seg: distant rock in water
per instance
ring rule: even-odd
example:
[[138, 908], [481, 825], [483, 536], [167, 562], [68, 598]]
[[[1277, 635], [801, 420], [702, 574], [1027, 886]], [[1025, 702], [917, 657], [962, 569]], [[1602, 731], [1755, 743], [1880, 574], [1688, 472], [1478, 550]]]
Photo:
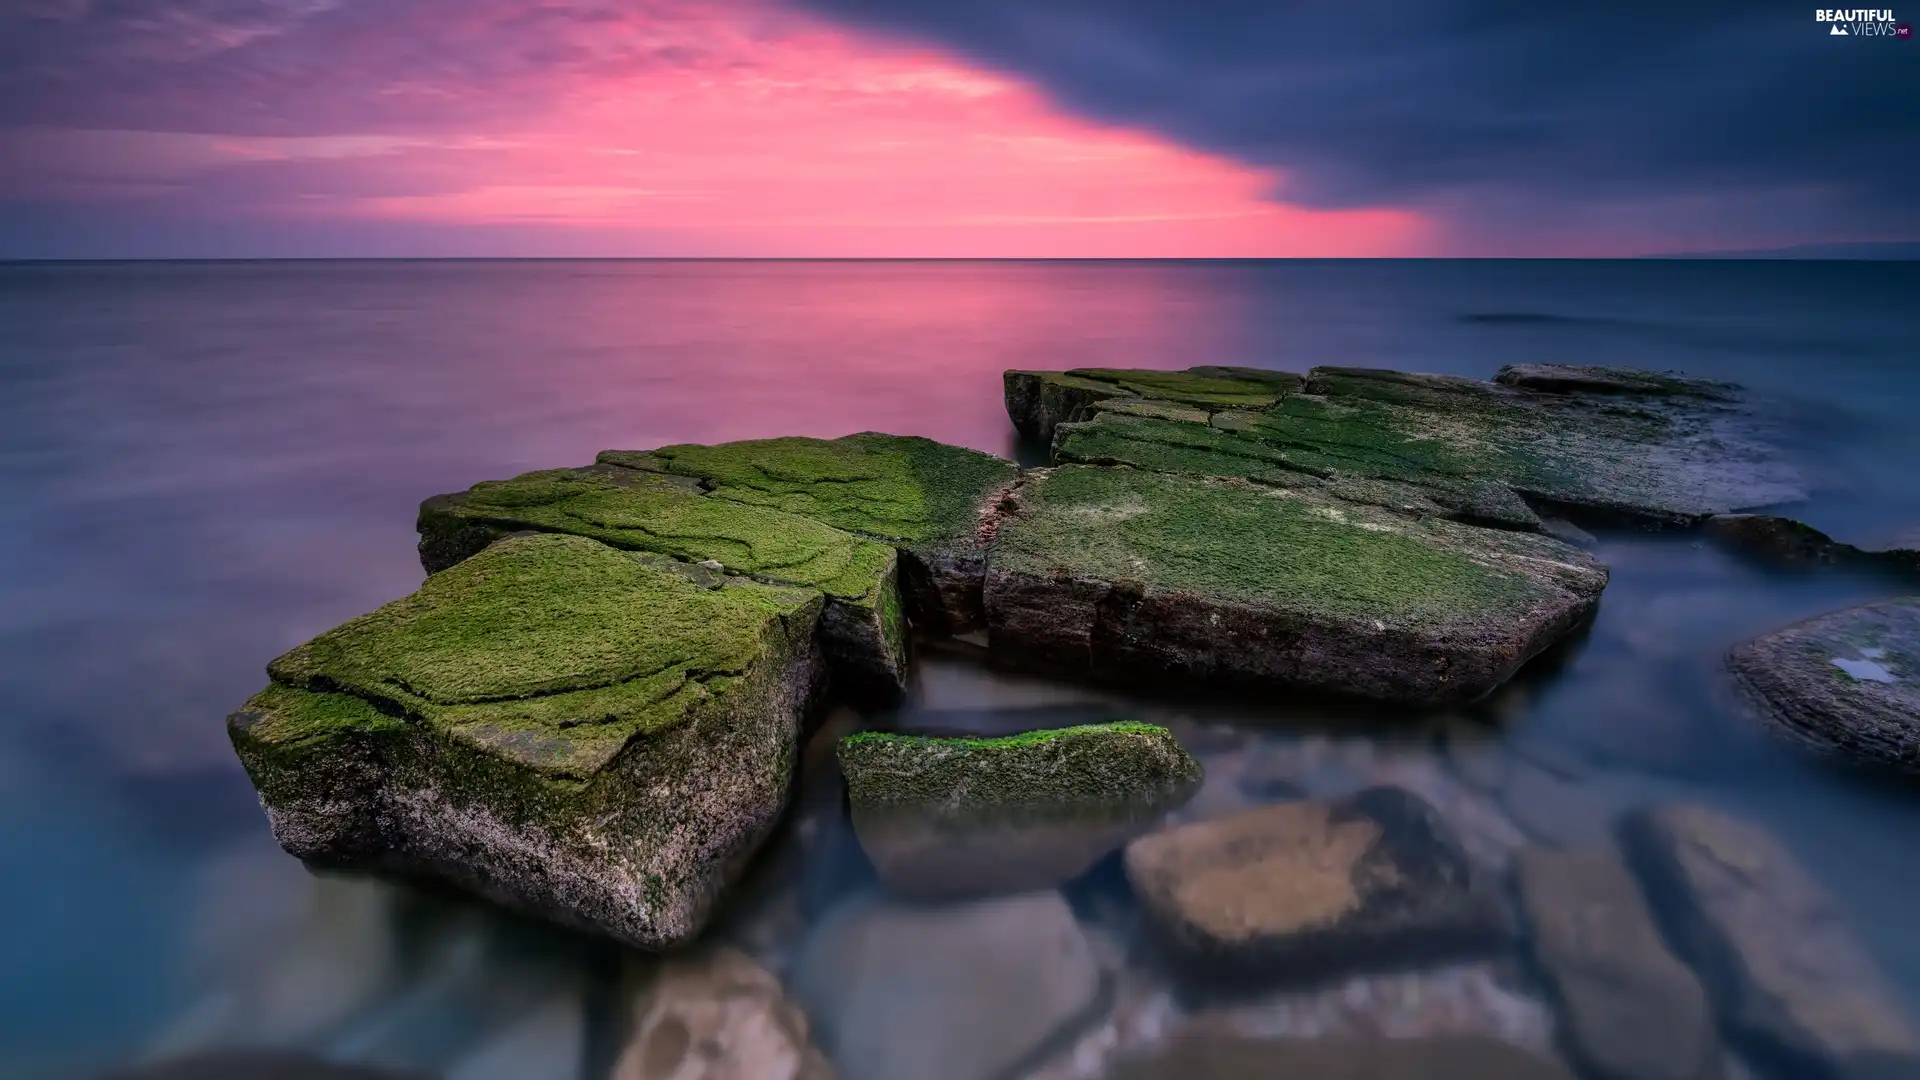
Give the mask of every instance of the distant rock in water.
[[1920, 1043], [1900, 998], [1849, 930], [1839, 905], [1778, 841], [1755, 826], [1699, 805], [1674, 804], [1637, 812], [1623, 822], [1622, 837], [1672, 944], [1701, 976], [1728, 1035], [1766, 1075], [1829, 1080], [1920, 1076]]
[[1488, 488], [1501, 489], [1536, 513], [1549, 510], [1580, 523], [1694, 523], [1714, 514], [1798, 501], [1806, 497], [1799, 477], [1770, 440], [1765, 419], [1732, 384], [1627, 369], [1558, 365], [1524, 365], [1503, 369], [1493, 382], [1372, 369], [1317, 367], [1300, 384], [1278, 372], [1261, 384], [1190, 373], [1082, 370], [1006, 373], [1007, 410], [1021, 431], [1050, 441], [1055, 463], [1120, 464], [1179, 474], [1240, 477], [1283, 486], [1307, 486], [1314, 477], [1339, 485], [1360, 481], [1400, 486], [1404, 501], [1426, 500], [1461, 520], [1537, 529], [1518, 512], [1488, 513]]
[[1491, 897], [1479, 886], [1458, 838], [1431, 805], [1401, 788], [1375, 787], [1335, 800], [1281, 803], [1145, 835], [1126, 848], [1125, 868], [1163, 949], [1195, 979], [1240, 983], [1308, 981], [1357, 969], [1395, 966], [1488, 947], [1506, 936], [1503, 919]]
[[427, 580], [420, 590], [298, 647], [269, 665], [272, 684], [229, 718], [229, 731], [283, 848], [314, 863], [442, 879], [514, 907], [652, 949], [681, 943], [700, 931], [719, 892], [767, 835], [785, 804], [800, 721], [816, 695], [821, 673], [815, 630], [823, 601], [816, 591], [763, 585], [613, 548], [577, 535], [512, 537]]
[[1087, 871], [1097, 861], [1188, 800], [1201, 783], [1202, 769], [1165, 728], [1142, 723], [1120, 722], [1030, 732], [997, 738], [947, 738], [862, 732], [841, 740], [837, 753], [847, 785], [855, 832], [888, 889], [908, 897], [933, 898], [997, 892], [1023, 892], [1058, 885]]
[[1458, 703], [1480, 698], [1591, 615], [1607, 579], [1607, 570], [1585, 552], [1545, 536], [1414, 516], [1338, 498], [1314, 487], [1280, 488], [1235, 480], [1073, 465], [1031, 475], [1000, 511], [984, 596], [996, 663], [1033, 670], [1129, 682], [1203, 681], [1217, 687], [1282, 686], [1420, 705]]
[[1178, 1038], [1163, 1047], [1120, 1063], [1108, 1074], [1112, 1080], [1400, 1080], [1574, 1080], [1573, 1074], [1560, 1064], [1512, 1044], [1485, 1036], [1285, 1038], [1275, 1039], [1195, 1035]]
[[1886, 546], [1864, 548], [1838, 541], [1811, 526], [1791, 518], [1754, 514], [1723, 514], [1705, 520], [1703, 532], [1727, 548], [1772, 565], [1794, 567], [1817, 566], [1843, 566], [1869, 570], [1920, 573], [1920, 536], [1903, 533]]
[[1734, 680], [1756, 712], [1777, 731], [1818, 752], [1858, 764], [1920, 775], [1920, 597], [1861, 605], [1809, 619], [1738, 645], [1728, 653], [1727, 663]]

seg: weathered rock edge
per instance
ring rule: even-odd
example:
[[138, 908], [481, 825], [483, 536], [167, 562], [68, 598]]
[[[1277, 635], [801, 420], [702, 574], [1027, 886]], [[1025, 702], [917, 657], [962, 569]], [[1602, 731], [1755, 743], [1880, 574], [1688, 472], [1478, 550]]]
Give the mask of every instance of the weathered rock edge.
[[[711, 586], [640, 560], [578, 537], [539, 536], [508, 539], [462, 566], [467, 578], [483, 578], [513, 557], [557, 546], [568, 559], [615, 557], [639, 565], [640, 581], [686, 607], [687, 618], [740, 616], [738, 606], [707, 611], [703, 598], [744, 591], [761, 621], [736, 626], [752, 655], [721, 654], [730, 669], [677, 672], [668, 696], [645, 681], [538, 692], [524, 699], [448, 705], [378, 682], [341, 687], [338, 666], [286, 662], [314, 642], [275, 662], [276, 681], [227, 719], [232, 742], [259, 794], [276, 838], [288, 852], [313, 864], [445, 881], [506, 906], [652, 950], [684, 943], [703, 929], [719, 893], [769, 833], [786, 802], [797, 734], [823, 675], [814, 629], [822, 605], [819, 594], [730, 580]], [[421, 603], [418, 592], [340, 629]], [[491, 643], [511, 652], [511, 626]], [[590, 734], [615, 719], [621, 723], [604, 739]], [[630, 685], [638, 702], [619, 701]]]

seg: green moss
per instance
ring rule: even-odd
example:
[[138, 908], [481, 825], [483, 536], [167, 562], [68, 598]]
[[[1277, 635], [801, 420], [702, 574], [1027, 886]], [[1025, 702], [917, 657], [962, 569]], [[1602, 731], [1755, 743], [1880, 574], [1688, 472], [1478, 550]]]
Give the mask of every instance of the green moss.
[[1266, 408], [1300, 387], [1301, 379], [1296, 374], [1243, 368], [1204, 367], [1178, 371], [1091, 368], [1071, 369], [1065, 375], [1085, 380], [1107, 383], [1143, 397], [1196, 406], [1226, 408]]
[[809, 518], [740, 502], [688, 493], [684, 485], [672, 479], [624, 469], [617, 475], [591, 469], [537, 471], [509, 480], [477, 484], [447, 512], [508, 530], [530, 528], [585, 536], [616, 547], [654, 552], [694, 562], [714, 559], [730, 571], [778, 582], [818, 588], [834, 597], [876, 606], [894, 557], [891, 549]]
[[[1101, 413], [1088, 422], [1063, 426], [1056, 437], [1054, 459], [1061, 464], [1126, 465], [1153, 471], [1206, 476], [1239, 477], [1274, 484], [1311, 481], [1313, 468], [1325, 476], [1329, 473], [1320, 456], [1298, 455], [1210, 426], [1131, 414]], [[1309, 466], [1296, 462], [1297, 458], [1314, 462]]]
[[1202, 780], [1201, 768], [1165, 728], [1132, 720], [994, 737], [947, 738], [863, 732], [840, 740], [837, 751], [855, 814], [863, 818], [875, 813], [904, 810], [954, 821], [1116, 818], [1163, 812], [1186, 799]]
[[[819, 593], [734, 580], [713, 589], [581, 536], [540, 535], [510, 538], [427, 580], [420, 590], [318, 637], [273, 661], [268, 672], [278, 684], [328, 694], [261, 725], [256, 740], [282, 741], [409, 716], [495, 755], [556, 772], [578, 776], [599, 769], [633, 738], [679, 723], [700, 703], [729, 693], [736, 678], [762, 660], [774, 639], [809, 634], [820, 611]], [[344, 693], [376, 706], [367, 709], [337, 699]]]
[[1410, 518], [1308, 492], [1261, 488], [1229, 480], [1202, 481], [1132, 470], [1062, 466], [1023, 489], [1021, 511], [1002, 523], [995, 546], [995, 567], [1045, 578], [1064, 573], [1278, 605], [1337, 617], [1422, 625], [1443, 622], [1462, 612], [1526, 612], [1540, 592], [1521, 565], [1498, 559], [1507, 545], [1524, 557], [1550, 563], [1559, 547], [1541, 538]]
[[794, 437], [705, 445], [674, 445], [643, 453], [604, 451], [600, 462], [696, 478], [718, 499], [801, 515], [840, 529], [895, 542], [915, 543], [960, 535], [972, 529], [981, 503], [988, 492], [1015, 479], [1017, 466], [990, 455], [917, 437], [864, 433], [833, 440]]

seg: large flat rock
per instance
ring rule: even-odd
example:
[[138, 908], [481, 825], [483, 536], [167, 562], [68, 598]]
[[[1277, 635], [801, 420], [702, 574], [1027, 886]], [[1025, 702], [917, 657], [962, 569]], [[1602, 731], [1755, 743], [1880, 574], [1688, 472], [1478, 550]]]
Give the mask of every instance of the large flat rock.
[[1628, 815], [1621, 833], [1668, 939], [1701, 976], [1726, 1032], [1751, 1061], [1775, 1075], [1809, 1079], [1920, 1076], [1920, 1044], [1903, 1003], [1850, 930], [1837, 902], [1779, 842], [1756, 826], [1700, 805], [1671, 804]]
[[824, 601], [816, 590], [768, 586], [565, 534], [507, 538], [427, 580], [418, 591], [299, 646], [268, 666], [272, 684], [230, 717], [228, 731], [286, 850], [314, 863], [439, 878], [500, 902], [645, 948], [685, 941], [702, 927], [718, 892], [763, 839], [784, 807], [799, 725], [821, 679], [815, 629]]
[[1669, 952], [1630, 871], [1610, 847], [1569, 852], [1526, 849], [1516, 859], [1515, 875], [1534, 960], [1550, 985], [1560, 1009], [1565, 1042], [1591, 1075], [1601, 1080], [1717, 1080], [1721, 1075], [1722, 1050], [1706, 995], [1694, 973]]
[[837, 748], [856, 834], [888, 889], [907, 897], [938, 898], [997, 892], [1024, 892], [1056, 886], [1078, 875], [1186, 801], [1200, 785], [1203, 770], [1165, 728], [1134, 722], [1114, 722], [985, 738], [862, 733], [844, 738]]
[[1607, 580], [1607, 569], [1581, 550], [1543, 535], [1474, 526], [1348, 501], [1311, 487], [1284, 487], [1132, 469], [1073, 465], [1034, 473], [1002, 503], [984, 590], [990, 636], [996, 662], [1057, 673], [1136, 682], [1177, 680], [1258, 687], [1290, 687], [1422, 705], [1464, 702], [1483, 696], [1590, 615]]
[[1194, 976], [1229, 983], [1311, 981], [1357, 969], [1400, 966], [1485, 947], [1503, 937], [1502, 919], [1486, 891], [1480, 887], [1459, 839], [1431, 805], [1402, 789], [1376, 786], [1336, 800], [1287, 802], [1151, 833], [1132, 842], [1125, 851], [1125, 870], [1167, 955]]
[[1727, 665], [1736, 683], [1761, 717], [1779, 732], [1817, 752], [1859, 764], [1913, 774], [1920, 773], [1920, 597], [1857, 606], [1806, 620], [1738, 645], [1728, 654]]
[[1600, 522], [1696, 522], [1710, 515], [1804, 499], [1800, 478], [1776, 448], [1761, 412], [1740, 388], [1727, 384], [1620, 368], [1526, 365], [1503, 369], [1493, 381], [1355, 368], [1316, 367], [1306, 378], [1271, 372], [1264, 383], [1244, 374], [1225, 380], [1189, 373], [1115, 371], [1009, 372], [1005, 378], [1008, 411], [1021, 431], [1050, 440], [1055, 462], [1113, 463], [1198, 475], [1237, 476], [1281, 484], [1297, 473], [1339, 482], [1367, 480], [1419, 488], [1449, 516], [1518, 528], [1537, 527], [1536, 511]]

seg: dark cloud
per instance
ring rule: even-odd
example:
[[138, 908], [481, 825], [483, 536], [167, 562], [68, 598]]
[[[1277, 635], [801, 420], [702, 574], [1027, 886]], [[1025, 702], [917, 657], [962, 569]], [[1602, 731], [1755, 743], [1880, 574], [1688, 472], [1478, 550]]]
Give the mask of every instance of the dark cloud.
[[932, 42], [1039, 83], [1069, 107], [1096, 118], [1151, 128], [1192, 145], [1285, 171], [1284, 198], [1320, 207], [1412, 203], [1482, 227], [1550, 222], [1563, 214], [1624, 228], [1656, 218], [1665, 231], [1715, 232], [1731, 226], [1873, 235], [1888, 229], [1920, 236], [1920, 41], [1830, 37], [1810, 9], [1776, 0], [1649, 3], [1638, 0], [1388, 0], [1374, 3], [1258, 0], [802, 0], [831, 17]]

